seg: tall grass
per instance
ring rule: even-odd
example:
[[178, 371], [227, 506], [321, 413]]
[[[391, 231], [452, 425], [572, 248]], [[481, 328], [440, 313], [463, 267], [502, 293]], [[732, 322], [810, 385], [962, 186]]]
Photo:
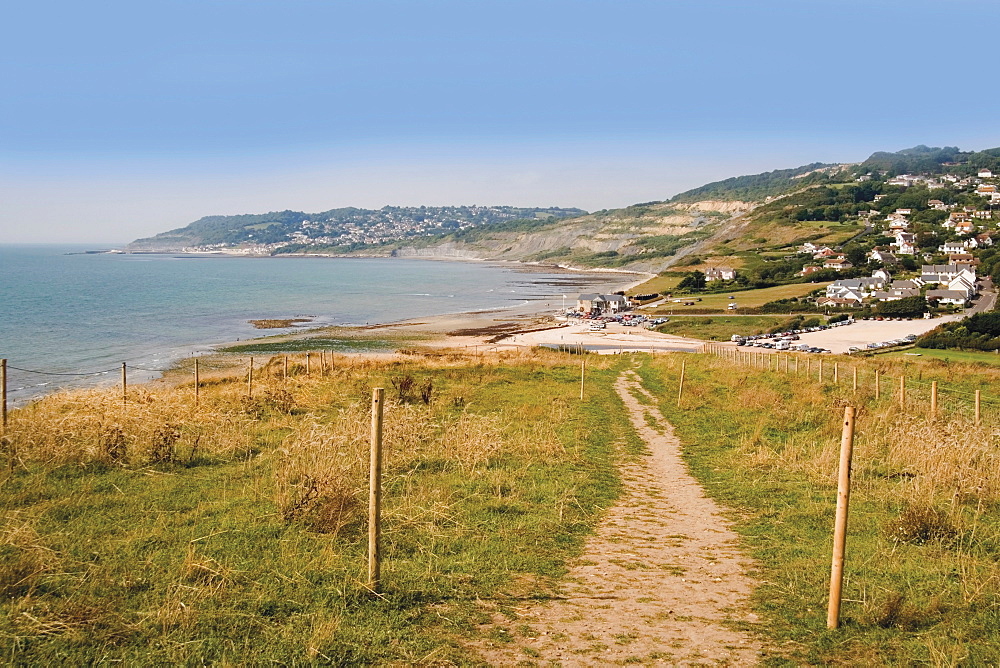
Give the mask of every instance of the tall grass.
[[[301, 356], [292, 358], [287, 379], [281, 356], [257, 366], [253, 398], [247, 396], [246, 375], [217, 372], [202, 383], [198, 403], [186, 374], [171, 387], [131, 388], [126, 405], [117, 391], [85, 391], [49, 396], [14, 412], [2, 447], [0, 489], [0, 660], [22, 664], [123, 662], [128, 664], [473, 663], [462, 642], [493, 614], [517, 604], [519, 597], [548, 595], [603, 509], [619, 493], [614, 464], [622, 444], [639, 447], [617, 407], [610, 382], [623, 362], [604, 358], [590, 362], [588, 400], [580, 403], [578, 365], [562, 353], [536, 351], [473, 359], [450, 352], [391, 362], [335, 357], [323, 375], [315, 358], [308, 376]], [[365, 509], [371, 388], [387, 388], [383, 592], [376, 597], [365, 589]], [[420, 391], [397, 393], [407, 376]]]
[[[681, 362], [675, 357], [658, 358], [641, 370], [647, 384], [665, 396], [660, 406], [676, 426], [692, 469], [712, 493], [734, 509], [739, 528], [757, 556], [763, 582], [754, 599], [787, 658], [795, 662], [858, 664], [910, 663], [992, 665], [1000, 662], [1000, 493], [1000, 443], [997, 438], [998, 416], [992, 402], [980, 428], [973, 423], [971, 399], [974, 388], [990, 389], [998, 372], [978, 366], [889, 362], [859, 363], [859, 390], [853, 391], [851, 368], [841, 361], [838, 385], [832, 383], [832, 361], [825, 360], [825, 382], [818, 382], [818, 362], [811, 375], [790, 373], [767, 371], [708, 356], [688, 361], [684, 401], [678, 410], [674, 391]], [[841, 418], [845, 404], [858, 406], [843, 625], [837, 632], [825, 629]], [[942, 385], [938, 415], [929, 415], [929, 385], [935, 379]], [[908, 377], [906, 406], [898, 404], [898, 377]], [[877, 401], [871, 384], [877, 367], [884, 383]]]

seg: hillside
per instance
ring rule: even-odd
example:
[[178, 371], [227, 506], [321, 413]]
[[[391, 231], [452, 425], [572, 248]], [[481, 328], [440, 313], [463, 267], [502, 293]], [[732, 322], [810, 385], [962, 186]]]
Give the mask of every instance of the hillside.
[[[129, 251], [196, 250], [268, 255], [284, 253], [490, 259], [659, 272], [671, 267], [721, 263], [738, 267], [758, 261], [746, 254], [789, 253], [805, 241], [839, 246], [869, 229], [864, 215], [907, 199], [899, 192], [912, 185], [934, 188], [941, 176], [964, 181], [984, 168], [1000, 172], [1000, 148], [968, 153], [954, 147], [936, 148], [919, 146], [896, 152], [875, 152], [864, 162], [848, 164], [813, 163], [798, 167], [724, 179], [679, 194], [669, 199], [587, 214], [581, 209], [493, 207], [386, 207], [377, 211], [348, 208], [313, 214], [288, 211], [257, 215], [207, 217], [182, 228], [131, 243]], [[911, 174], [923, 174], [923, 181], [902, 179]], [[915, 201], [925, 208], [927, 199], [922, 193]], [[876, 195], [888, 197], [877, 207]]]
[[271, 254], [279, 252], [293, 252], [310, 248], [339, 248], [341, 252], [380, 243], [443, 233], [518, 219], [545, 219], [575, 216], [587, 213], [580, 209], [544, 208], [525, 208], [505, 206], [472, 206], [439, 207], [384, 207], [376, 211], [349, 207], [313, 213], [286, 210], [278, 212], [224, 216], [207, 216], [184, 227], [132, 242], [125, 250], [136, 252], [199, 250], [215, 250], [242, 248], [253, 254]]

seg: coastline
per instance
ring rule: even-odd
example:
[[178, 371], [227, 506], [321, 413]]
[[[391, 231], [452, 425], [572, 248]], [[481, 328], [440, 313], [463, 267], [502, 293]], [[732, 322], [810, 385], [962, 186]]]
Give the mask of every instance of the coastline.
[[[193, 366], [193, 359], [232, 359], [241, 355], [222, 350], [234, 344], [250, 344], [264, 341], [295, 340], [329, 336], [372, 340], [376, 338], [386, 341], [385, 349], [436, 348], [484, 345], [488, 336], [453, 336], [455, 331], [494, 328], [500, 325], [518, 331], [549, 323], [562, 309], [564, 293], [566, 309], [575, 306], [577, 294], [587, 292], [614, 292], [645, 281], [650, 274], [618, 270], [590, 269], [508, 261], [474, 260], [478, 264], [488, 264], [525, 274], [548, 274], [535, 280], [527, 279], [529, 289], [524, 301], [499, 307], [467, 308], [457, 311], [360, 324], [315, 323], [266, 332], [259, 330], [244, 338], [207, 340], [195, 338], [160, 349], [150, 349], [143, 354], [148, 360], [134, 360], [128, 362], [128, 384], [132, 386], [187, 375], [185, 369]], [[120, 374], [117, 370], [75, 373], [84, 369], [39, 366], [37, 361], [25, 363], [15, 356], [10, 363], [14, 376], [10, 377], [9, 406], [19, 407], [50, 394], [85, 388], [113, 386], [119, 382]], [[336, 351], [352, 355], [373, 355], [381, 357], [393, 354], [365, 348], [363, 341], [356, 350]], [[420, 258], [448, 262], [473, 262], [462, 258]], [[261, 316], [249, 308], [245, 314], [246, 321]], [[18, 367], [41, 369], [24, 373]], [[98, 367], [107, 370], [112, 364]]]

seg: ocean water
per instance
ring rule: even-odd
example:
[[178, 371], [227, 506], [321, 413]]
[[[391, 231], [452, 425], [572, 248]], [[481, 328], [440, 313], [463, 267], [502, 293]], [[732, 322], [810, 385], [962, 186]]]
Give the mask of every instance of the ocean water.
[[212, 345], [281, 332], [254, 330], [249, 319], [306, 317], [315, 319], [310, 325], [383, 323], [431, 315], [516, 306], [532, 300], [547, 300], [557, 309], [566, 293], [575, 298], [581, 277], [561, 273], [523, 272], [511, 267], [477, 263], [385, 258], [255, 258], [212, 256], [85, 254], [92, 247], [43, 245], [0, 245], [0, 356], [9, 359], [9, 392], [15, 402], [66, 386], [117, 382], [122, 361], [130, 366], [130, 378], [147, 379], [179, 359], [209, 350]]

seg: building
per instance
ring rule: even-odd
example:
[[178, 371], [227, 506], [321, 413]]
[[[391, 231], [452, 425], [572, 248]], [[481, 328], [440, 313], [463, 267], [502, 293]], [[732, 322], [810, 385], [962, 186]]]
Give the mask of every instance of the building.
[[604, 295], [593, 293], [580, 294], [577, 300], [577, 310], [594, 315], [609, 313], [615, 313], [629, 309], [630, 304], [627, 298], [621, 295]]
[[733, 280], [736, 276], [735, 270], [730, 267], [720, 266], [718, 267], [711, 267], [705, 271], [706, 282], [721, 280]]

